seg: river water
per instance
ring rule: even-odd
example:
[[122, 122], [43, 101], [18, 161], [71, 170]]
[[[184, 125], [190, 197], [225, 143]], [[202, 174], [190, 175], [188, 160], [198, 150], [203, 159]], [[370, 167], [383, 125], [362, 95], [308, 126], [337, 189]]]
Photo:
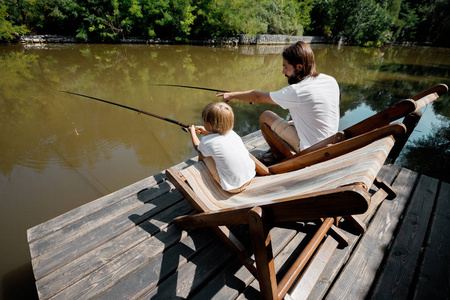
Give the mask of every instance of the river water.
[[[281, 52], [285, 46], [208, 47], [179, 45], [104, 45], [53, 44], [28, 46], [18, 45], [0, 45], [0, 215], [0, 277], [0, 297], [7, 299], [32, 299], [36, 297], [26, 234], [27, 229], [185, 160], [194, 155], [188, 134], [175, 125], [122, 108], [59, 92], [68, 91], [88, 95], [136, 108], [189, 124], [201, 124], [200, 112], [206, 104], [217, 100], [214, 92], [173, 87], [158, 86], [158, 84], [188, 85], [225, 90], [243, 90], [254, 89], [268, 91], [280, 89], [287, 83], [281, 72]], [[394, 103], [440, 83], [449, 85], [450, 49], [394, 46], [378, 49], [328, 45], [313, 45], [319, 72], [335, 76], [342, 91], [340, 128], [344, 128]], [[274, 106], [263, 104], [250, 105], [235, 101], [230, 103], [236, 114], [235, 131], [242, 136], [258, 129], [258, 117], [265, 109], [271, 109], [286, 117], [287, 112]], [[449, 122], [448, 97], [444, 97], [439, 105], [432, 105], [426, 109], [423, 117], [411, 140], [427, 135], [433, 129]]]

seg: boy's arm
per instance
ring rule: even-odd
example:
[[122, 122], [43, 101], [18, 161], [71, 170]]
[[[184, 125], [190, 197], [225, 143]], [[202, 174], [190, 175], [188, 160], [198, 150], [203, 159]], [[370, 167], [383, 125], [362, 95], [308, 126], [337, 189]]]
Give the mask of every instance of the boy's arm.
[[[203, 154], [198, 149], [198, 147], [200, 143], [200, 141], [197, 136], [196, 131], [196, 130], [200, 130], [197, 128], [201, 126], [197, 126], [191, 125], [189, 128], [193, 145], [194, 149], [198, 152], [199, 156], [199, 160], [203, 160], [204, 158]], [[204, 128], [203, 131], [205, 131]]]

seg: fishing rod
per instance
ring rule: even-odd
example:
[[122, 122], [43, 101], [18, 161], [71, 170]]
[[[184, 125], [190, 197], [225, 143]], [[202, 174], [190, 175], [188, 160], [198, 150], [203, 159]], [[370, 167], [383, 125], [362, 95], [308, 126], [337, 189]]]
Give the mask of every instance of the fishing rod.
[[182, 85], [166, 84], [152, 84], [150, 85], [159, 86], [176, 87], [187, 88], [194, 89], [205, 90], [209, 91], [220, 92], [225, 93], [230, 91], [221, 90], [217, 89], [208, 88], [193, 86]]
[[[66, 91], [59, 91], [65, 93], [79, 96], [87, 98], [117, 106], [127, 109], [131, 110], [160, 119], [177, 125], [182, 127], [183, 130], [187, 132], [190, 125], [185, 124], [171, 119], [154, 114], [135, 108], [124, 105], [109, 101], [89, 96], [77, 93]], [[210, 134], [207, 132], [202, 131], [199, 133], [206, 134]]]
[[[193, 86], [184, 85], [166, 84], [151, 84], [149, 85], [158, 86], [176, 87], [184, 88], [195, 89], [210, 91], [212, 91], [222, 93], [229, 93], [230, 91], [221, 90], [217, 89], [208, 88]], [[250, 105], [254, 104], [252, 103], [254, 102], [249, 102]]]

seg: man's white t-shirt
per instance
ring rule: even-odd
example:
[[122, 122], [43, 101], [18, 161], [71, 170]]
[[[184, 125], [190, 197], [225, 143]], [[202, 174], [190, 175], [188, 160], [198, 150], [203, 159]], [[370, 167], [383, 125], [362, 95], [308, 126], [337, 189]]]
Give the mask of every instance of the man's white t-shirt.
[[291, 115], [297, 132], [300, 139], [300, 150], [303, 150], [328, 137], [334, 134], [338, 131], [339, 123], [339, 101], [340, 93], [338, 84], [334, 78], [328, 75], [320, 73], [317, 77], [309, 77], [296, 84], [285, 87], [278, 91], [269, 93], [272, 100], [284, 109], [289, 109]]
[[232, 129], [227, 134], [221, 135], [217, 133], [208, 135], [203, 137], [198, 147], [198, 148], [205, 157], [211, 156], [215, 163], [221, 182], [221, 187], [227, 191], [238, 188], [251, 180], [256, 174], [254, 161], [250, 158], [249, 153], [241, 139]]

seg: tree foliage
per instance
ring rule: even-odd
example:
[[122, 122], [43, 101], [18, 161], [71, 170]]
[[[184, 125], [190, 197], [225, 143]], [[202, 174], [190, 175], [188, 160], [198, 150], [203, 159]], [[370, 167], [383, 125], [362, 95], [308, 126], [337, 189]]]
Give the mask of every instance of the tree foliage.
[[43, 0], [3, 0], [0, 6], [0, 39], [11, 39], [28, 31], [35, 34], [55, 34], [76, 36], [81, 40], [109, 42], [135, 36], [150, 38], [156, 37], [173, 39], [181, 41], [214, 37], [227, 37], [239, 34], [275, 34], [298, 35], [308, 34], [340, 38], [345, 37], [347, 42], [354, 45], [374, 46], [393, 41], [416, 41], [446, 46], [450, 46], [450, 14], [450, 2], [446, 0], [261, 0], [255, 1], [237, 0]]
[[16, 38], [20, 35], [22, 35], [28, 32], [25, 25], [14, 25], [14, 22], [10, 20], [9, 16], [10, 16], [8, 12], [7, 11], [8, 7], [4, 4], [0, 4], [0, 41], [3, 40], [10, 40]]

